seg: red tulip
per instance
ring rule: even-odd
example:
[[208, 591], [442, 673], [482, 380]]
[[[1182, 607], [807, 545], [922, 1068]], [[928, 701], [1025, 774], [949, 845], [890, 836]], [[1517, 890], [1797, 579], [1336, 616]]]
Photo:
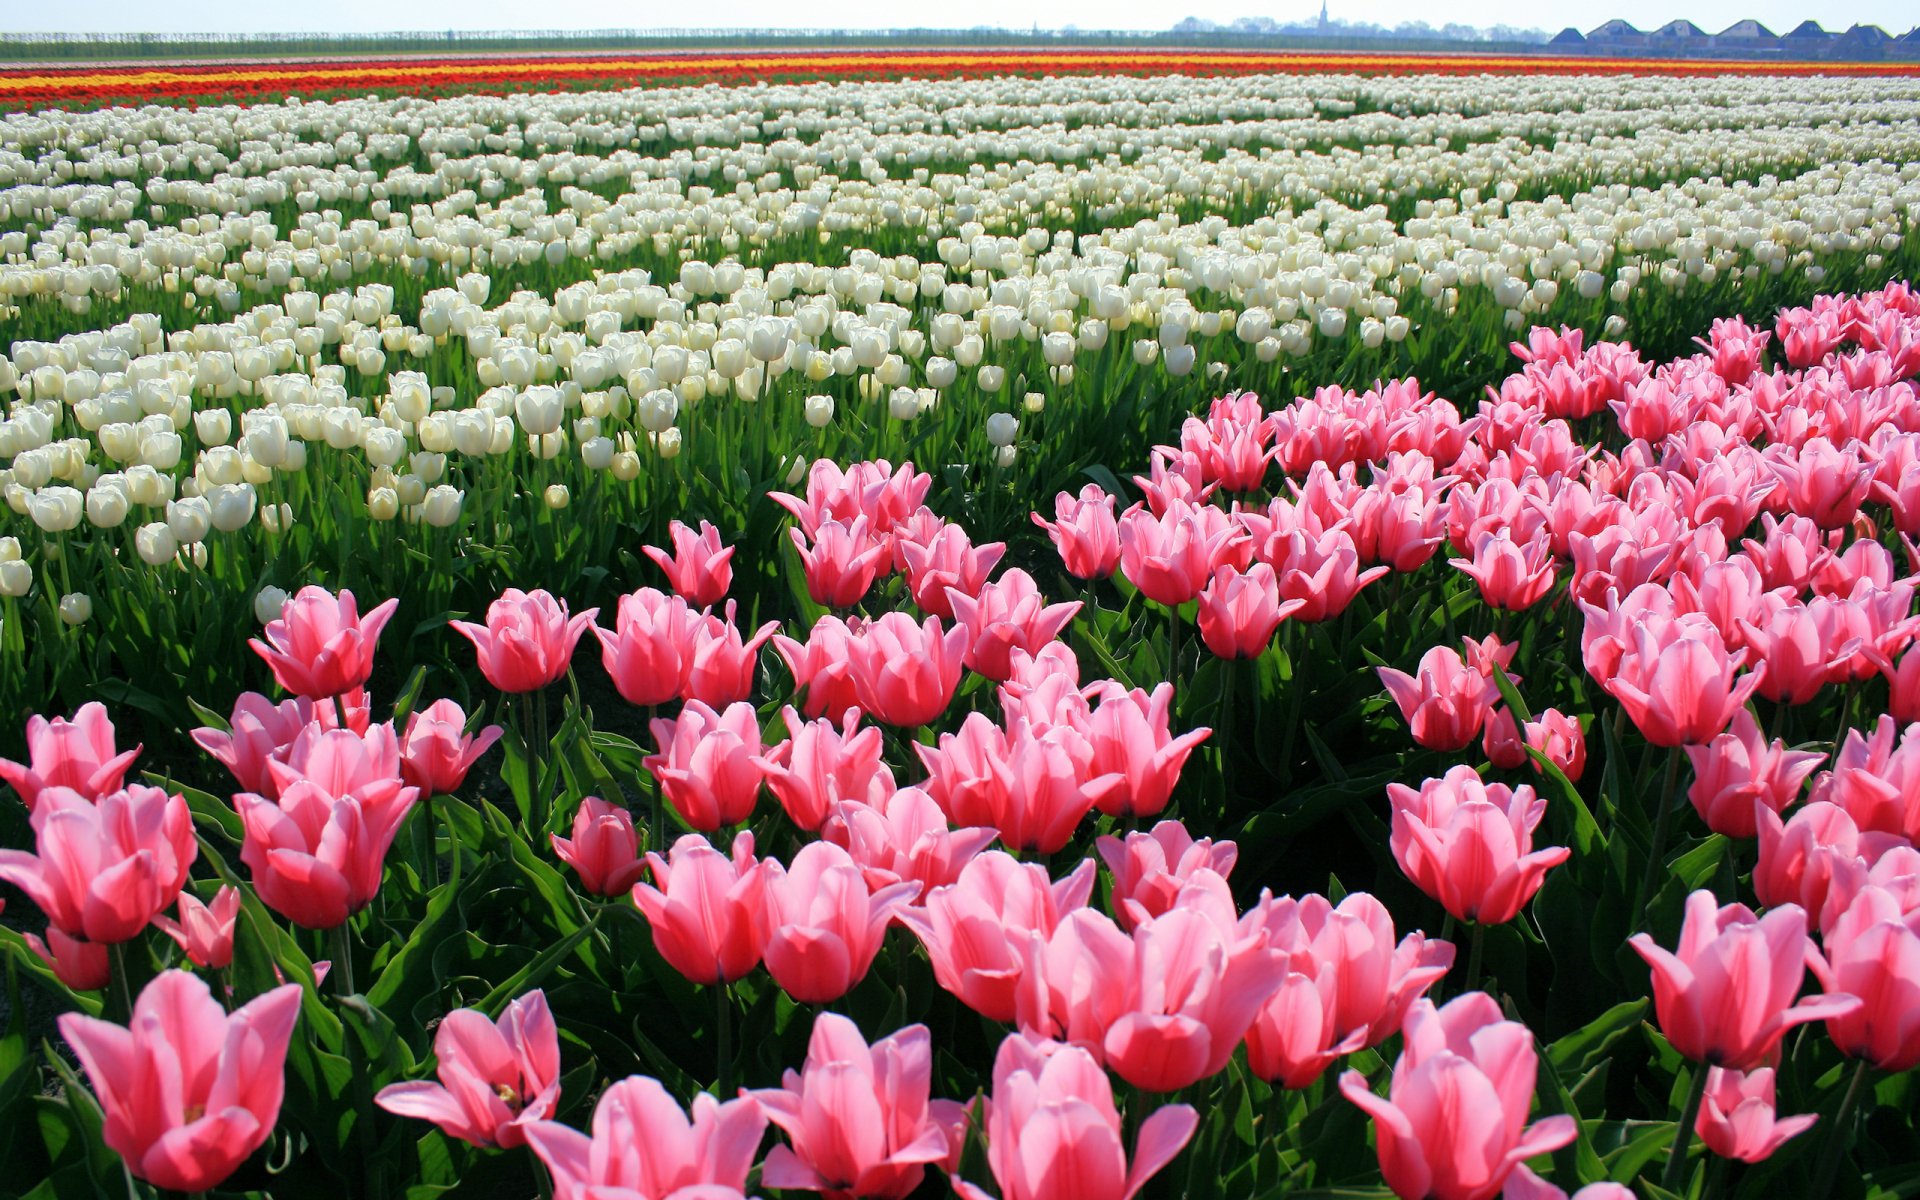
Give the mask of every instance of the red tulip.
[[1752, 911], [1739, 903], [1718, 907], [1712, 892], [1702, 889], [1689, 894], [1679, 945], [1674, 953], [1661, 948], [1645, 933], [1635, 934], [1628, 942], [1652, 968], [1655, 1005], [1661, 1031], [1677, 1051], [1696, 1062], [1747, 1071], [1767, 1061], [1788, 1029], [1797, 1024], [1847, 1015], [1860, 1008], [1860, 1000], [1848, 994], [1819, 994], [1796, 1001], [1807, 964], [1819, 957], [1807, 936], [1805, 915], [1796, 904], [1781, 905], [1756, 918]]
[[430, 1121], [449, 1136], [477, 1146], [509, 1148], [525, 1145], [527, 1126], [550, 1117], [560, 1096], [560, 1057], [558, 1033], [543, 991], [536, 989], [510, 1002], [496, 1023], [477, 1009], [458, 1009], [444, 1016], [433, 1040], [439, 1083], [422, 1081], [391, 1084], [381, 1090], [375, 1102], [389, 1113]]
[[0, 780], [15, 788], [31, 813], [42, 790], [52, 787], [67, 788], [93, 801], [120, 789], [126, 773], [143, 747], [116, 754], [114, 727], [103, 705], [92, 701], [79, 707], [71, 721], [57, 716], [50, 721], [39, 715], [29, 716], [26, 728], [29, 763], [23, 764], [0, 758]]
[[1777, 1120], [1775, 1112], [1775, 1070], [1765, 1067], [1748, 1072], [1708, 1066], [1708, 1081], [1694, 1129], [1708, 1149], [1719, 1156], [1751, 1163], [1763, 1161], [1788, 1140], [1813, 1126], [1817, 1118], [1810, 1114]]
[[688, 526], [677, 520], [669, 522], [669, 534], [673, 548], [671, 555], [657, 547], [645, 546], [643, 551], [667, 574], [674, 592], [696, 607], [703, 607], [718, 603], [726, 594], [732, 578], [731, 560], [736, 547], [722, 547], [718, 529], [703, 519], [697, 534]]
[[764, 864], [755, 861], [753, 834], [742, 830], [733, 841], [731, 858], [717, 850], [703, 837], [693, 833], [676, 840], [667, 858], [651, 852], [645, 858], [655, 884], [635, 884], [632, 898], [648, 919], [656, 949], [670, 965], [697, 984], [728, 984], [745, 976], [760, 962], [767, 931], [766, 885], [769, 878]]
[[582, 800], [574, 819], [571, 839], [550, 834], [556, 856], [574, 868], [584, 889], [591, 894], [604, 897], [622, 896], [630, 892], [643, 874], [643, 867], [638, 854], [638, 838], [631, 817], [624, 808], [590, 796]]
[[252, 640], [248, 644], [269, 664], [279, 685], [292, 694], [319, 701], [362, 687], [371, 676], [377, 639], [399, 605], [398, 599], [389, 599], [361, 618], [351, 591], [343, 590], [336, 594], [312, 585], [301, 588], [286, 605], [281, 615], [265, 626], [266, 641]]
[[1757, 835], [1754, 806], [1757, 801], [1777, 814], [1798, 797], [1803, 784], [1825, 757], [1820, 753], [1787, 750], [1784, 741], [1768, 741], [1749, 712], [1743, 708], [1735, 712], [1730, 731], [1719, 735], [1705, 745], [1685, 746], [1695, 774], [1687, 796], [1710, 829], [1730, 837], [1747, 838]]
[[1115, 515], [1113, 498], [1096, 484], [1086, 484], [1077, 497], [1063, 491], [1055, 499], [1055, 521], [1049, 523], [1036, 512], [1031, 515], [1034, 524], [1046, 530], [1070, 575], [1085, 580], [1109, 578], [1118, 567], [1120, 559], [1119, 527]]
[[957, 687], [971, 640], [966, 629], [958, 625], [944, 632], [939, 618], [930, 616], [918, 626], [904, 613], [890, 612], [869, 623], [845, 644], [850, 676], [859, 707], [877, 721], [898, 727], [911, 728], [926, 725], [945, 712]]
[[175, 941], [196, 965], [206, 969], [221, 970], [231, 965], [235, 924], [241, 905], [240, 891], [231, 885], [223, 885], [217, 892], [211, 905], [204, 904], [189, 891], [183, 889], [176, 899], [177, 921], [157, 915], [152, 923]]
[[902, 910], [898, 919], [922, 941], [939, 984], [989, 1021], [1012, 1022], [1016, 1015], [1016, 992], [1025, 969], [1023, 955], [1029, 938], [1050, 938], [1066, 914], [1084, 907], [1095, 883], [1094, 862], [1084, 859], [1072, 874], [1055, 883], [1038, 863], [1022, 863], [1001, 851], [986, 851], [966, 863], [955, 883], [928, 893], [922, 907]]
[[1512, 920], [1540, 888], [1546, 871], [1571, 856], [1566, 846], [1532, 850], [1532, 835], [1547, 809], [1530, 786], [1485, 785], [1471, 766], [1452, 767], [1442, 778], [1425, 780], [1418, 791], [1396, 783], [1387, 785], [1392, 812], [1391, 848], [1407, 877], [1457, 919], [1497, 925]]
[[1018, 568], [1006, 572], [998, 581], [982, 586], [977, 597], [952, 588], [947, 595], [957, 624], [967, 630], [969, 645], [963, 661], [968, 668], [997, 682], [1004, 682], [1011, 674], [1010, 653], [1017, 649], [1032, 655], [1056, 639], [1082, 606], [1078, 601], [1047, 605], [1030, 575]]
[[754, 708], [747, 702], [732, 703], [721, 713], [696, 699], [688, 702], [676, 719], [654, 719], [651, 728], [660, 752], [643, 759], [643, 765], [655, 776], [663, 797], [691, 828], [708, 833], [743, 822], [752, 814], [766, 772], [757, 759], [763, 748]]
[[135, 939], [155, 916], [174, 902], [199, 851], [184, 797], [138, 784], [102, 796], [97, 803], [66, 787], [43, 788], [31, 819], [38, 854], [0, 848], [0, 879], [21, 889], [45, 914], [51, 926], [70, 937], [108, 946]]
[[871, 892], [859, 867], [844, 850], [828, 841], [804, 845], [786, 870], [769, 860], [767, 890], [767, 934], [764, 961], [777, 986], [802, 1003], [826, 1003], [840, 998], [867, 973], [883, 942], [888, 924], [918, 890], [918, 883], [899, 883]]
[[752, 760], [765, 774], [767, 786], [798, 827], [809, 834], [818, 831], [834, 806], [845, 799], [880, 806], [896, 791], [892, 774], [882, 760], [882, 731], [872, 726], [855, 732], [857, 714], [849, 713], [838, 728], [826, 718], [806, 723], [790, 705], [781, 712], [790, 736]]
[[489, 606], [485, 625], [453, 620], [451, 626], [475, 645], [482, 674], [495, 689], [511, 694], [538, 691], [566, 676], [577, 641], [593, 622], [597, 608], [570, 617], [566, 604], [540, 589], [529, 593], [510, 587]]
[[1416, 677], [1387, 667], [1376, 668], [1380, 679], [1407, 722], [1416, 744], [1446, 753], [1463, 749], [1479, 734], [1498, 692], [1483, 674], [1469, 668], [1457, 651], [1438, 645], [1423, 654]]
[[1123, 839], [1110, 836], [1097, 838], [1096, 849], [1112, 876], [1112, 907], [1121, 928], [1131, 929], [1137, 921], [1158, 917], [1171, 909], [1184, 885], [1201, 868], [1226, 878], [1237, 860], [1238, 848], [1234, 842], [1192, 838], [1182, 822], [1163, 819], [1146, 832], [1131, 832]]
[[926, 1026], [914, 1024], [868, 1046], [851, 1020], [824, 1012], [816, 1018], [802, 1071], [786, 1071], [781, 1089], [760, 1089], [752, 1093], [769, 1119], [787, 1134], [792, 1146], [776, 1145], [763, 1163], [761, 1183], [769, 1188], [823, 1192], [831, 1200], [902, 1200], [922, 1182], [926, 1164], [945, 1160], [949, 1142], [942, 1126], [962, 1118], [954, 1101], [929, 1102], [933, 1050]]
[[635, 1075], [611, 1085], [602, 1093], [594, 1111], [591, 1137], [548, 1119], [526, 1125], [527, 1143], [552, 1175], [555, 1200], [625, 1200], [626, 1196], [652, 1200], [739, 1200], [768, 1122], [759, 1105], [749, 1097], [721, 1103], [706, 1093], [695, 1095], [690, 1114], [653, 1078]]
[[156, 977], [137, 998], [128, 1028], [71, 1012], [58, 1018], [59, 1027], [90, 1079], [104, 1115], [103, 1138], [123, 1158], [130, 1173], [162, 1189], [203, 1193], [222, 1183], [268, 1139], [278, 1117], [284, 1093], [283, 1063], [300, 1006], [301, 987], [290, 984], [273, 989], [228, 1015], [203, 981], [185, 971], [169, 970]]
[[[1131, 1200], [1151, 1177], [1167, 1166], [1192, 1137], [1199, 1117], [1190, 1105], [1161, 1105], [1140, 1123], [1131, 1165], [1125, 1152], [1121, 1119], [1113, 1101], [1111, 1083], [1095, 1059], [1082, 1048], [1056, 1045], [1015, 1035], [1004, 1040], [995, 1060], [993, 1092], [985, 1107], [988, 1161], [1003, 1200]], [[964, 1200], [993, 1200], [987, 1191], [956, 1178], [952, 1185]]]
[[1899, 896], [1882, 887], [1867, 884], [1854, 895], [1823, 937], [1831, 970], [1822, 980], [1829, 987], [1861, 998], [1861, 1007], [1852, 1013], [1827, 1018], [1827, 1029], [1837, 1048], [1852, 1057], [1863, 1059], [1888, 1072], [1902, 1072], [1920, 1064], [1920, 927], [1920, 914], [1906, 910]]
[[1339, 1081], [1342, 1093], [1374, 1118], [1380, 1165], [1389, 1188], [1402, 1200], [1489, 1200], [1500, 1193], [1509, 1176], [1526, 1160], [1572, 1143], [1578, 1133], [1573, 1118], [1559, 1114], [1527, 1126], [1538, 1065], [1532, 1034], [1523, 1024], [1503, 1019], [1498, 1005], [1485, 993], [1473, 991], [1438, 1009], [1425, 998], [1414, 1002], [1405, 1022], [1405, 1048], [1394, 1065], [1388, 1098], [1374, 1095], [1361, 1072], [1348, 1070]]
[[402, 778], [406, 783], [419, 789], [423, 795], [450, 795], [460, 789], [473, 765], [502, 735], [501, 726], [488, 726], [473, 736], [466, 733], [467, 718], [463, 709], [452, 699], [440, 699], [422, 711], [410, 715], [400, 749]]
[[682, 596], [670, 597], [652, 588], [643, 588], [619, 599], [614, 632], [595, 625], [592, 630], [601, 644], [603, 665], [623, 699], [632, 704], [653, 707], [678, 697], [685, 690], [692, 639], [702, 620]]

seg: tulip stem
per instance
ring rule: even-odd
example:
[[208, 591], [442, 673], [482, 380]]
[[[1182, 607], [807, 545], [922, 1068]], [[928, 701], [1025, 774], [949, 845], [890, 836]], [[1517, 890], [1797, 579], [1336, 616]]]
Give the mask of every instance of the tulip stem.
[[717, 1089], [721, 1100], [729, 1099], [734, 1089], [734, 1069], [732, 1045], [732, 1009], [730, 984], [723, 982], [715, 988], [716, 1004], [717, 1061]]
[[1704, 1096], [1710, 1071], [1708, 1064], [1697, 1064], [1689, 1092], [1662, 1177], [1661, 1186], [1669, 1192], [1677, 1190], [1693, 1136], [1693, 1131]]
[[1682, 748], [1676, 745], [1669, 750], [1655, 823], [1648, 861], [1638, 886], [1633, 904], [1628, 911], [1635, 914], [1641, 913], [1651, 897], [1658, 872], [1663, 865], [1663, 859], [1670, 826]]
[[1816, 1185], [1811, 1195], [1829, 1195], [1841, 1161], [1853, 1142], [1850, 1127], [1851, 1120], [1870, 1067], [1869, 1061], [1863, 1058], [1857, 1061], [1848, 1086], [1835, 1117], [1834, 1124], [1823, 1151], [1816, 1177]]
[[352, 996], [355, 992], [350, 936], [347, 924], [343, 922], [332, 930], [335, 960], [331, 970], [336, 983], [337, 994], [343, 998]]
[[1484, 940], [1486, 927], [1482, 922], [1474, 921], [1471, 926], [1469, 958], [1463, 993], [1469, 993], [1477, 989], [1481, 976]]
[[121, 1010], [120, 1014], [127, 1024], [131, 1026], [131, 1017], [133, 1009], [133, 1001], [129, 979], [124, 943], [114, 943], [109, 948], [111, 967], [117, 1002]]

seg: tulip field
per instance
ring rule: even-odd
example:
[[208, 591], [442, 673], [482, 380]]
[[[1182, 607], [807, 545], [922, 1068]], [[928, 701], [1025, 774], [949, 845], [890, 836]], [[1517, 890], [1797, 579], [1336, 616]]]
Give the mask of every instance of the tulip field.
[[1060, 73], [975, 57], [921, 73], [573, 80], [589, 90], [494, 95], [384, 75], [318, 100], [256, 78], [226, 98], [183, 84], [32, 84], [0, 137], [0, 1197], [641, 1200], [963, 1197], [967, 1200], [1709, 1200], [1920, 1195], [1920, 292], [1920, 75], [1404, 73], [1110, 64]]

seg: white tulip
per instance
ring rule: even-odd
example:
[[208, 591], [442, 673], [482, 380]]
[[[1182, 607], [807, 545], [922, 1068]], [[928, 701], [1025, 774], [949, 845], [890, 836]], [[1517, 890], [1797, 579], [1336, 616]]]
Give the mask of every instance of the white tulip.
[[103, 486], [97, 484], [86, 493], [85, 505], [87, 518], [95, 527], [106, 528], [118, 527], [127, 519], [131, 506], [128, 494], [121, 486]]
[[33, 572], [31, 566], [23, 560], [0, 561], [0, 596], [15, 598], [24, 596], [30, 591], [33, 580]]
[[389, 486], [379, 486], [370, 489], [367, 498], [367, 508], [369, 517], [373, 520], [383, 522], [394, 520], [399, 513], [400, 501], [396, 489]]
[[812, 428], [824, 428], [833, 421], [835, 410], [835, 403], [832, 396], [817, 394], [806, 398], [803, 409], [805, 422]]
[[997, 448], [1011, 446], [1018, 434], [1019, 422], [1010, 412], [995, 412], [988, 417], [986, 423], [986, 434], [990, 445]]
[[281, 618], [289, 598], [288, 593], [277, 586], [268, 584], [263, 586], [254, 598], [253, 610], [257, 621], [263, 626]]
[[205, 539], [212, 527], [212, 514], [209, 502], [203, 497], [193, 496], [166, 503], [166, 525], [178, 542], [188, 545], [196, 544]]
[[464, 492], [450, 485], [443, 484], [430, 488], [421, 504], [421, 516], [425, 523], [436, 528], [449, 528], [459, 521], [464, 501]]
[[89, 621], [93, 613], [93, 604], [90, 596], [84, 593], [74, 592], [62, 596], [58, 605], [58, 612], [62, 621], [70, 626], [79, 626]]
[[232, 414], [228, 409], [216, 408], [203, 410], [194, 414], [193, 418], [196, 436], [205, 446], [224, 446], [232, 437]]

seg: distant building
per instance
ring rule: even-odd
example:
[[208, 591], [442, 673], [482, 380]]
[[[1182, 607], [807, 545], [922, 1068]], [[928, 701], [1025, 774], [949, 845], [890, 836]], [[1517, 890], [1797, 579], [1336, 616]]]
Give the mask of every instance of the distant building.
[[1632, 49], [1641, 51], [1650, 47], [1649, 35], [1624, 20], [1615, 19], [1607, 22], [1588, 33], [1586, 42], [1595, 49], [1616, 50]]
[[1823, 46], [1835, 36], [1827, 32], [1815, 20], [1806, 20], [1782, 37], [1783, 44], [1788, 50], [1805, 51]]
[[1706, 32], [1691, 21], [1681, 19], [1670, 22], [1653, 31], [1649, 36], [1650, 41], [1659, 44], [1671, 42], [1706, 44], [1707, 36]]
[[1756, 46], [1778, 47], [1779, 36], [1757, 20], [1747, 19], [1735, 23], [1713, 37], [1716, 46], [1735, 47]]
[[1568, 48], [1584, 48], [1587, 44], [1587, 38], [1576, 28], [1568, 27], [1552, 38], [1548, 44], [1553, 47]]
[[1885, 57], [1892, 39], [1885, 31], [1874, 25], [1857, 24], [1832, 40], [1830, 51], [1831, 56], [1849, 59], [1876, 59]]

